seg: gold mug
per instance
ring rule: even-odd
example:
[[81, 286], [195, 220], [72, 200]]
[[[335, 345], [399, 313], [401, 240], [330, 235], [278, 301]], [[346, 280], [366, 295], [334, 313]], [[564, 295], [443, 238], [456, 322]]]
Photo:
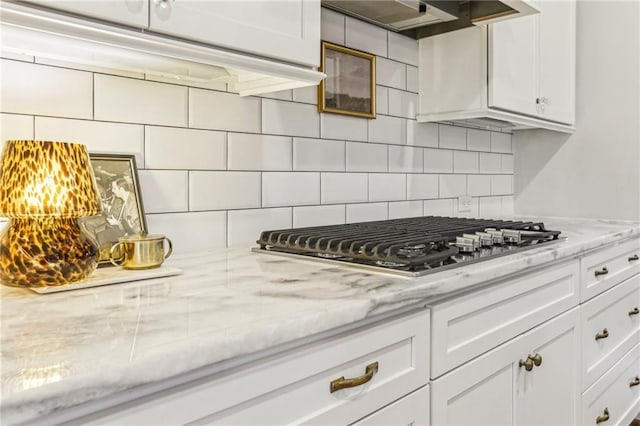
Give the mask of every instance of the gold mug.
[[[116, 266], [120, 266], [125, 269], [148, 269], [160, 267], [164, 260], [168, 258], [172, 253], [173, 248], [171, 240], [163, 235], [154, 235], [138, 233], [138, 234], [118, 238], [118, 242], [111, 247], [110, 252], [110, 262]], [[168, 244], [168, 250], [165, 254], [165, 239]], [[121, 257], [115, 258], [117, 250], [121, 253]]]

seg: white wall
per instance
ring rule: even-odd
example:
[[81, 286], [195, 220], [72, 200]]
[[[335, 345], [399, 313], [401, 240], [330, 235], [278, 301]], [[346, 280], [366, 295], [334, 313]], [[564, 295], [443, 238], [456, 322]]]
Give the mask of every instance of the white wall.
[[513, 161], [511, 135], [442, 124], [417, 124], [414, 118], [417, 104], [418, 54], [416, 41], [323, 9], [322, 39], [377, 54], [377, 118], [373, 120], [317, 113], [316, 87], [285, 91], [261, 97], [242, 97], [228, 92], [225, 84], [190, 85], [170, 80], [51, 61], [41, 58], [4, 56], [1, 62], [2, 80], [0, 142], [12, 138], [73, 141], [85, 143], [91, 152], [135, 154], [150, 232], [170, 235], [178, 252], [239, 245], [253, 245], [262, 230], [426, 215], [457, 215], [457, 195], [472, 194], [472, 212], [460, 215], [493, 217], [513, 213]]
[[640, 3], [636, 1], [583, 1], [577, 4], [577, 131], [571, 136], [538, 130], [515, 132], [513, 139], [515, 158], [515, 213], [542, 215], [629, 219], [640, 220]]

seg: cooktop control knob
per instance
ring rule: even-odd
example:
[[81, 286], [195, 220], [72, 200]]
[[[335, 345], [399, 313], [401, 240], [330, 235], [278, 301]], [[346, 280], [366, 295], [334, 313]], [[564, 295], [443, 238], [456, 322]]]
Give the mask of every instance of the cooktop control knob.
[[459, 251], [462, 253], [471, 253], [475, 251], [475, 246], [476, 242], [471, 238], [457, 236], [456, 239], [455, 246], [458, 247]]
[[503, 231], [502, 229], [504, 240], [507, 243], [517, 244], [521, 242], [521, 235], [520, 231], [516, 230], [508, 229], [504, 229]]
[[485, 232], [476, 232], [476, 235], [480, 237], [480, 243], [481, 247], [489, 247], [493, 245], [493, 239], [492, 234]]
[[504, 242], [503, 232], [495, 229], [493, 228], [488, 228], [484, 231], [492, 236], [493, 244], [503, 244]]

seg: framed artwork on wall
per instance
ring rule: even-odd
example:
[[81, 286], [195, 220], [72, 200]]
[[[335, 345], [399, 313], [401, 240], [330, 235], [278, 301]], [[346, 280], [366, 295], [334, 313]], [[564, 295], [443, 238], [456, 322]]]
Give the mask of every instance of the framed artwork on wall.
[[318, 111], [368, 118], [376, 118], [376, 77], [375, 72], [376, 68], [375, 55], [348, 48], [327, 42], [322, 42], [321, 49], [321, 60], [320, 71], [326, 73], [326, 78], [322, 80], [318, 88]]
[[81, 220], [86, 229], [96, 240], [100, 246], [99, 266], [105, 266], [112, 265], [110, 261], [110, 249], [121, 237], [147, 231], [147, 226], [145, 218], [134, 155], [118, 155], [90, 154], [90, 158], [94, 172], [99, 193], [102, 203], [103, 211], [100, 216], [88, 217]]

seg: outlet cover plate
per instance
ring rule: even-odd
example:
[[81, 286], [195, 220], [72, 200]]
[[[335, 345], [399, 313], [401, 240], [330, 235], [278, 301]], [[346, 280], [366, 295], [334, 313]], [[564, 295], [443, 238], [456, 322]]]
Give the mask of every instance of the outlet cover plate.
[[468, 195], [458, 196], [458, 212], [462, 213], [471, 212], [471, 207], [472, 197]]

